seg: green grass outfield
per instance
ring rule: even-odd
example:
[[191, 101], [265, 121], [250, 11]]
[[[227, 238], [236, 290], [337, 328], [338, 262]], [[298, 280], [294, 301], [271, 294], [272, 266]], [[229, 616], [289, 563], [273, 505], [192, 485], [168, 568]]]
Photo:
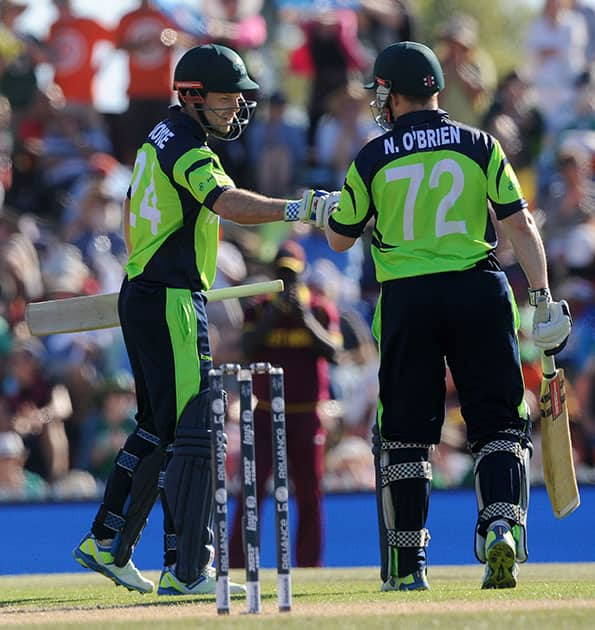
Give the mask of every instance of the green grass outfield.
[[[281, 628], [289, 630], [307, 627], [340, 629], [395, 628], [499, 629], [595, 628], [595, 564], [527, 564], [522, 567], [519, 586], [515, 589], [484, 591], [480, 589], [482, 566], [430, 567], [429, 576], [432, 590], [428, 592], [380, 593], [377, 569], [297, 569], [293, 571], [293, 611], [288, 614], [277, 613], [275, 594], [276, 575], [270, 570], [261, 570], [263, 611], [259, 616], [242, 614], [245, 606], [243, 597], [233, 597], [231, 616], [217, 617], [213, 596], [175, 598], [135, 594], [116, 587], [107, 579], [91, 573], [14, 576], [0, 576], [0, 627], [90, 629], [129, 628], [247, 628]], [[232, 577], [239, 581], [243, 574], [236, 570]], [[159, 573], [147, 572], [148, 576], [156, 580]]]

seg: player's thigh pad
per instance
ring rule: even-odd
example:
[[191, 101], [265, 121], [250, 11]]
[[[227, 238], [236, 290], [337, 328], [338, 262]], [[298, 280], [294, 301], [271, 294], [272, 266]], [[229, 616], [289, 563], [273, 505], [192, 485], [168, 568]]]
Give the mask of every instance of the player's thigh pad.
[[475, 485], [478, 507], [478, 515], [475, 539], [475, 554], [480, 562], [485, 562], [485, 553], [486, 531], [491, 522], [504, 518], [513, 524], [512, 530], [517, 546], [517, 558], [519, 562], [525, 562], [528, 556], [526, 535], [526, 525], [529, 496], [529, 461], [531, 449], [530, 439], [524, 432], [514, 429], [506, 429], [495, 434], [489, 441], [471, 445], [474, 461]]
[[174, 525], [177, 549], [176, 576], [187, 584], [197, 579], [210, 553], [205, 553], [205, 541], [209, 538], [206, 534], [210, 523], [212, 503], [211, 470], [211, 432], [208, 426], [208, 413], [209, 393], [207, 389], [188, 403], [180, 418], [172, 445], [171, 459], [165, 472], [164, 493], [168, 510]]

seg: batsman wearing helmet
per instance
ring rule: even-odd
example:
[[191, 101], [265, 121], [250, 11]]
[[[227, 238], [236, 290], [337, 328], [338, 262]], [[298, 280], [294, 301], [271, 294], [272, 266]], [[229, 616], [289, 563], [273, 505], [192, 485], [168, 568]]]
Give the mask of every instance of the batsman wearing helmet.
[[[208, 373], [212, 365], [204, 291], [210, 288], [215, 278], [220, 218], [247, 225], [278, 221], [320, 222], [331, 196], [323, 191], [306, 190], [300, 200], [271, 199], [236, 187], [206, 143], [208, 135], [229, 141], [237, 139], [249, 123], [255, 104], [242, 95], [259, 87], [248, 75], [242, 58], [234, 51], [221, 45], [204, 45], [187, 50], [176, 65], [173, 84], [180, 104], [171, 108], [168, 117], [154, 127], [138, 151], [124, 208], [124, 230], [129, 256], [119, 299], [119, 315], [136, 386], [137, 425], [117, 457], [106, 487], [104, 498], [91, 529], [74, 550], [74, 557], [81, 565], [101, 573], [131, 590], [150, 592], [155, 586], [134, 567], [131, 554], [159, 492], [164, 510], [164, 565], [157, 594], [168, 595], [210, 594], [215, 592], [210, 523], [212, 514], [210, 429], [208, 415]], [[231, 592], [243, 592], [245, 587], [234, 584]]]
[[445, 87], [442, 69], [434, 51], [417, 42], [401, 42], [384, 48], [375, 61], [373, 81], [366, 87], [375, 91], [372, 107], [376, 121], [387, 132], [363, 147], [348, 169], [337, 209], [330, 216], [325, 232], [331, 248], [341, 252], [352, 246], [370, 220], [373, 224], [371, 252], [381, 290], [372, 326], [380, 351], [378, 415], [374, 438], [382, 561], [382, 590], [428, 590], [426, 550], [431, 535], [426, 527], [432, 475], [430, 449], [439, 442], [444, 419], [446, 363], [452, 372], [467, 430], [468, 445], [473, 455], [478, 512], [475, 534], [475, 554], [486, 566], [482, 588], [511, 588], [517, 585], [518, 563], [527, 560], [526, 523], [529, 489], [530, 420], [525, 402], [517, 335], [518, 315], [513, 294], [494, 252], [497, 243], [494, 222], [510, 241], [527, 278], [532, 305], [538, 296], [548, 296], [549, 321], [534, 324], [535, 343], [554, 353], [563, 346], [572, 326], [566, 303], [551, 301], [543, 244], [516, 177], [497, 140], [485, 132], [453, 121], [438, 105], [438, 93]]

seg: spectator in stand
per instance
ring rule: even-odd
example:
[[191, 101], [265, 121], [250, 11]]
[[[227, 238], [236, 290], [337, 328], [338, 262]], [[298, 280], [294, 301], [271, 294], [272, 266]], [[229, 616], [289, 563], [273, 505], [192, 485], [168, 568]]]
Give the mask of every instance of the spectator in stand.
[[315, 269], [319, 261], [330, 261], [340, 273], [338, 294], [336, 303], [343, 308], [354, 305], [360, 300], [360, 283], [365, 253], [363, 249], [363, 244], [358, 243], [347, 252], [336, 252], [330, 249], [322, 231], [314, 228], [305, 229], [301, 228], [299, 237], [296, 235], [295, 239], [305, 252], [307, 262], [310, 269]]
[[577, 323], [578, 341], [574, 343], [574, 347], [576, 358], [575, 364], [576, 366], [574, 383], [580, 414], [578, 419], [580, 427], [581, 441], [577, 446], [583, 453], [582, 460], [595, 471], [595, 293], [592, 283], [579, 279], [567, 281], [574, 285], [571, 305], [577, 309]]
[[477, 20], [470, 15], [463, 13], [453, 14], [438, 30], [439, 44], [436, 49], [445, 75], [446, 87], [441, 95], [441, 107], [448, 112], [450, 117], [466, 124], [477, 126], [480, 122], [496, 84], [497, 77], [495, 67], [491, 56], [478, 46], [479, 30]]
[[483, 128], [497, 138], [516, 172], [528, 201], [534, 201], [536, 194], [535, 168], [542, 149], [545, 131], [545, 121], [533, 97], [533, 92], [517, 71], [513, 70], [505, 75], [499, 83], [491, 105], [483, 121]]
[[585, 20], [588, 35], [587, 40], [587, 62], [591, 63], [595, 61], [595, 10], [591, 3], [579, 0], [568, 0], [568, 8], [580, 14]]
[[13, 179], [12, 161], [11, 158], [13, 153], [14, 141], [13, 133], [11, 128], [12, 112], [11, 106], [9, 100], [0, 94], [0, 189], [2, 193], [2, 198], [0, 198], [0, 208], [4, 202], [5, 192], [11, 188]]
[[[238, 51], [242, 57], [246, 56], [248, 68], [252, 75], [251, 60], [249, 51], [253, 51], [263, 46], [267, 38], [267, 27], [265, 18], [260, 14], [263, 2], [262, 0], [203, 0], [203, 12], [206, 20], [208, 33], [198, 44], [216, 43], [226, 46]], [[261, 75], [263, 68], [254, 68], [255, 75]]]
[[43, 138], [53, 119], [64, 106], [64, 100], [61, 89], [54, 83], [49, 85], [43, 90], [38, 90], [32, 103], [15, 124], [14, 150], [12, 157], [12, 186], [8, 192], [6, 202], [22, 213], [30, 213], [42, 218], [51, 216], [51, 202], [44, 181], [44, 174], [41, 164], [43, 153]]
[[0, 93], [7, 97], [17, 120], [22, 114], [33, 102], [37, 88], [37, 81], [35, 71], [37, 65], [45, 60], [46, 54], [40, 42], [30, 35], [20, 32], [17, 26], [17, 18], [27, 9], [27, 3], [20, 0], [0, 0]]
[[595, 185], [593, 178], [592, 159], [590, 155], [573, 144], [561, 148], [557, 158], [557, 176], [553, 179], [543, 205], [545, 220], [543, 228], [546, 250], [553, 264], [553, 277], [559, 281], [565, 273], [568, 258], [579, 255], [576, 247], [570, 248], [571, 239], [577, 230], [592, 229], [595, 212]]
[[58, 12], [58, 19], [51, 25], [46, 44], [48, 45], [49, 59], [54, 68], [55, 73], [54, 80], [61, 88], [67, 102], [92, 107], [94, 101], [93, 82], [98, 69], [94, 56], [97, 44], [102, 41], [113, 42], [113, 33], [93, 19], [75, 16], [71, 6], [71, 0], [53, 0]]
[[77, 194], [76, 186], [84, 186], [94, 171], [92, 159], [97, 153], [111, 153], [112, 146], [102, 118], [94, 109], [83, 105], [67, 104], [63, 109], [57, 112], [46, 128], [41, 145], [41, 165], [46, 193], [51, 209], [48, 214], [58, 225], [64, 221], [64, 209], [70, 195]]
[[401, 41], [409, 41], [414, 39], [414, 19], [410, 4], [407, 0], [359, 0], [359, 9], [358, 14], [359, 26], [358, 30], [360, 40], [371, 49], [372, 54], [376, 55], [388, 45]]
[[264, 115], [253, 120], [247, 131], [247, 144], [249, 160], [256, 174], [255, 186], [257, 191], [265, 195], [281, 197], [294, 193], [302, 175], [306, 157], [306, 131], [303, 125], [290, 119], [287, 115], [287, 100], [283, 92], [275, 92], [269, 98]]
[[326, 455], [324, 483], [325, 491], [330, 492], [345, 492], [372, 491], [375, 487], [375, 478], [373, 457], [367, 440], [358, 436], [350, 435], [342, 438], [335, 447], [331, 448]]
[[533, 166], [540, 155], [545, 129], [545, 122], [537, 107], [532, 91], [527, 83], [516, 70], [512, 70], [503, 77], [499, 83], [491, 105], [484, 119], [484, 128], [497, 137], [516, 171]]
[[[296, 555], [297, 566], [320, 566], [322, 557], [322, 480], [324, 469], [325, 433], [320, 421], [318, 403], [329, 399], [329, 362], [335, 362], [341, 343], [338, 312], [332, 302], [310, 293], [302, 280], [305, 263], [304, 250], [294, 241], [285, 241], [279, 249], [275, 261], [275, 276], [283, 279], [285, 286], [283, 293], [257, 300], [246, 308], [242, 344], [246, 362], [266, 362], [283, 367], [285, 374], [287, 444], [290, 473], [295, 489], [298, 512]], [[254, 381], [254, 393], [259, 401], [254, 413], [257, 480], [257, 495], [260, 502], [264, 497], [266, 482], [272, 471], [272, 459], [269, 382], [266, 376], [255, 376]], [[242, 510], [238, 510], [233, 526], [230, 548], [230, 564], [235, 567], [244, 566], [241, 524]]]
[[347, 9], [314, 14], [309, 20], [300, 23], [305, 39], [303, 44], [291, 52], [289, 63], [289, 70], [294, 73], [304, 75], [310, 78], [311, 82], [308, 104], [309, 125], [308, 138], [308, 145], [313, 147], [318, 122], [327, 110], [327, 99], [336, 89], [347, 84], [351, 76], [361, 74], [370, 64], [370, 60], [358, 39], [358, 30], [357, 13]]
[[[244, 60], [249, 73], [262, 86], [271, 83], [270, 77], [264, 77], [269, 71], [262, 55], [261, 48], [265, 45], [267, 37], [267, 28], [266, 21], [260, 13], [263, 0], [204, 0], [202, 8], [207, 27], [207, 33], [194, 41], [199, 45], [211, 43], [220, 44], [236, 50]], [[235, 142], [227, 142], [210, 136], [208, 142], [209, 146], [217, 153], [225, 170], [238, 187], [255, 189], [254, 166], [248, 159], [247, 134], [243, 134]]]
[[106, 186], [106, 175], [98, 172], [91, 176], [77, 203], [78, 214], [72, 218], [71, 222], [64, 226], [63, 235], [64, 240], [76, 246], [82, 254], [83, 261], [92, 271], [100, 286], [100, 292], [118, 291], [123, 274], [123, 266], [127, 258], [126, 248], [121, 232], [121, 200], [113, 198]]
[[377, 381], [378, 361], [377, 347], [367, 323], [353, 306], [346, 306], [341, 296], [344, 277], [329, 259], [320, 259], [309, 267], [306, 275], [308, 288], [314, 296], [322, 297], [338, 305], [340, 312], [340, 329], [343, 340], [343, 349], [338, 355], [337, 364], [331, 367], [331, 386], [333, 394], [340, 408], [340, 420], [343, 439], [349, 435], [354, 435], [367, 439], [376, 416], [378, 385]]
[[6, 307], [6, 318], [13, 328], [17, 327], [24, 320], [25, 308], [27, 302], [41, 298], [43, 294], [43, 288], [38, 255], [34, 245], [30, 238], [19, 229], [23, 222], [22, 218], [12, 213], [5, 207], [2, 213], [6, 215], [6, 228], [8, 233], [0, 238], [0, 272], [2, 276], [2, 292]]
[[[76, 462], [81, 440], [81, 426], [83, 421], [91, 411], [95, 386], [104, 376], [116, 370], [129, 367], [125, 352], [120, 328], [55, 335], [44, 338], [49, 358], [48, 365], [52, 379], [65, 383], [72, 397], [73, 413], [66, 427], [72, 460]], [[71, 244], [64, 244], [54, 238], [48, 237], [48, 242], [41, 246], [41, 266], [43, 270], [42, 278], [45, 290], [44, 299], [58, 299], [96, 293], [99, 291], [99, 286], [89, 269], [83, 262], [81, 252]]]
[[34, 338], [16, 341], [9, 356], [9, 371], [3, 380], [1, 393], [10, 415], [10, 426], [1, 428], [15, 431], [22, 436], [29, 452], [26, 464], [27, 469], [37, 474], [50, 483], [63, 477], [69, 471], [69, 460], [68, 443], [63, 422], [70, 417], [72, 409], [68, 391], [64, 386], [51, 383], [44, 366], [45, 352], [42, 343]]
[[[23, 441], [20, 435], [13, 431], [0, 431], [0, 501], [13, 501], [17, 500], [24, 501], [46, 499], [49, 493], [49, 486], [39, 475], [27, 470], [24, 466], [27, 456], [27, 452]], [[0, 399], [0, 416], [4, 415], [6, 411], [4, 403]]]
[[319, 175], [322, 179], [317, 184], [320, 188], [331, 190], [339, 189], [343, 183], [347, 168], [361, 147], [373, 138], [379, 134], [379, 129], [370, 116], [368, 102], [363, 88], [359, 82], [351, 81], [349, 83], [338, 88], [328, 97], [327, 104], [328, 112], [321, 117], [318, 125], [315, 138], [314, 153]]
[[576, 85], [576, 94], [572, 104], [571, 112], [569, 112], [570, 118], [566, 124], [554, 138], [554, 151], [567, 142], [573, 142], [582, 149], [595, 154], [594, 134], [595, 130], [595, 64], [580, 76]]
[[537, 100], [547, 123], [548, 131], [555, 132], [567, 122], [576, 90], [576, 80], [586, 68], [588, 39], [588, 31], [584, 17], [577, 12], [568, 10], [566, 0], [544, 0], [541, 14], [530, 23], [526, 38], [527, 60], [526, 72], [536, 92]]
[[128, 52], [129, 83], [127, 92], [129, 103], [124, 122], [123, 161], [130, 165], [134, 163], [137, 147], [141, 145], [150, 129], [167, 114], [167, 109], [171, 102], [171, 81], [172, 49], [166, 36], [165, 29], [173, 28], [172, 23], [156, 8], [151, 0], [141, 0], [139, 8], [122, 16], [115, 33], [115, 42], [118, 47]]
[[84, 420], [82, 445], [78, 460], [77, 467], [89, 471], [96, 478], [105, 482], [109, 476], [115, 457], [123, 446], [129, 433], [137, 426], [134, 417], [136, 410], [136, 404], [134, 392], [134, 382], [129, 372], [119, 372], [105, 379], [98, 392], [98, 402], [97, 409]]

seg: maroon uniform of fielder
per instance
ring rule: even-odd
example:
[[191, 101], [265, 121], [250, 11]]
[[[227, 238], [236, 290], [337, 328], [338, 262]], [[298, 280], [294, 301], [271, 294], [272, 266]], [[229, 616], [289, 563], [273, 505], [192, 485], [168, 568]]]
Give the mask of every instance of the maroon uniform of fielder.
[[[246, 309], [242, 342], [247, 362], [268, 362], [284, 369], [285, 380], [287, 444], [290, 475], [293, 481], [298, 511], [298, 523], [296, 553], [296, 566], [319, 566], [321, 561], [322, 518], [321, 505], [322, 491], [321, 484], [324, 468], [325, 431], [321, 424], [317, 409], [318, 401], [329, 399], [329, 361], [334, 361], [340, 339], [339, 315], [334, 303], [324, 297], [312, 295], [299, 279], [304, 267], [304, 252], [296, 242], [288, 241], [281, 246], [275, 261], [277, 275], [285, 281], [285, 291], [276, 297], [260, 299]], [[254, 415], [257, 476], [257, 495], [260, 502], [264, 496], [266, 482], [272, 471], [272, 446], [269, 381], [267, 376], [254, 376], [254, 394], [259, 399]], [[230, 562], [233, 567], [243, 566], [243, 557], [240, 508], [236, 514], [230, 546]]]

